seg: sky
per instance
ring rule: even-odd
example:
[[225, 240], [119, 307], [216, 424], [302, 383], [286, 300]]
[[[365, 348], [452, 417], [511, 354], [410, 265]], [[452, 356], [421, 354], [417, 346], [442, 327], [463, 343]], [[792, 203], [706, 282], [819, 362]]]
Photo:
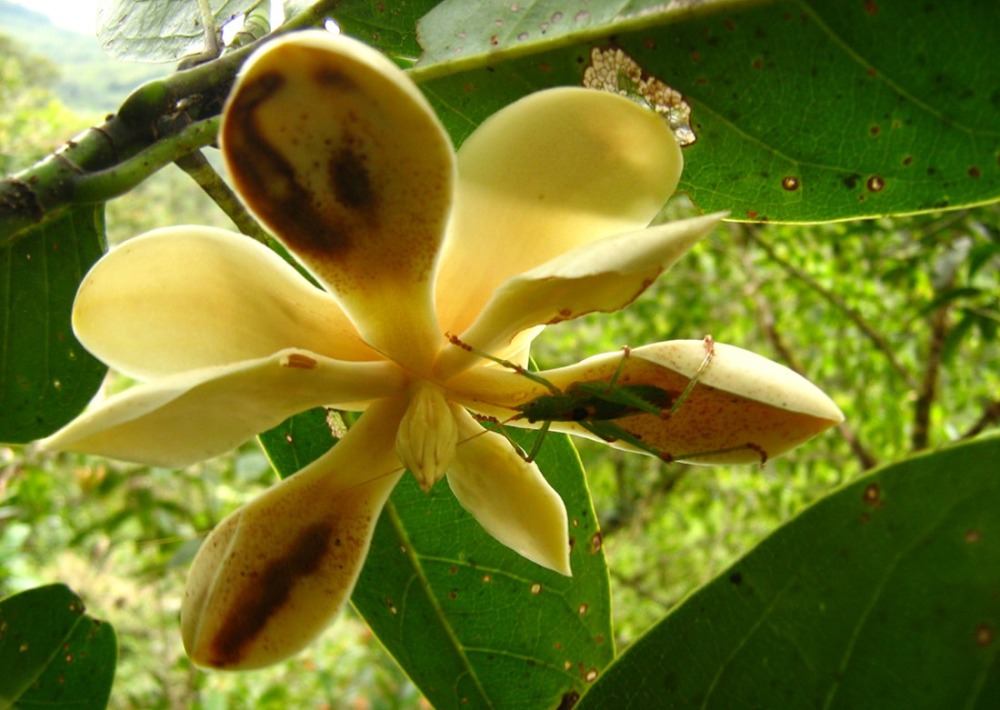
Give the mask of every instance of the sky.
[[96, 11], [101, 0], [11, 0], [16, 4], [21, 5], [49, 17], [58, 26], [84, 34], [94, 36], [95, 30]]
[[[96, 32], [96, 20], [97, 8], [103, 0], [10, 0], [14, 3], [28, 8], [49, 17], [53, 23], [60, 27], [74, 31], [85, 35], [94, 36]], [[272, 21], [275, 25], [280, 24], [281, 12], [278, 4], [279, 11], [276, 17], [272, 11]]]

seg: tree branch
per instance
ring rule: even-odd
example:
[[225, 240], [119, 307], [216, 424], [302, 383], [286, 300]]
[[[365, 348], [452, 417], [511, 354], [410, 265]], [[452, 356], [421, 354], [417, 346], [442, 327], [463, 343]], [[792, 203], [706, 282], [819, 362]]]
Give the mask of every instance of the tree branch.
[[972, 438], [1000, 420], [1000, 399], [989, 402], [984, 408], [984, 411], [980, 417], [962, 436], [963, 439]]
[[929, 440], [931, 409], [936, 396], [943, 353], [948, 334], [950, 309], [946, 304], [933, 311], [930, 322], [931, 330], [927, 356], [921, 386], [914, 404], [914, 419], [911, 445], [912, 451], [919, 451], [927, 447]]
[[915, 390], [919, 389], [919, 384], [911, 372], [896, 358], [895, 350], [882, 334], [863, 317], [860, 312], [850, 306], [835, 292], [823, 286], [810, 275], [781, 257], [769, 243], [759, 237], [754, 230], [747, 225], [743, 225], [743, 232], [747, 238], [766, 252], [770, 258], [792, 276], [804, 284], [846, 315], [886, 358], [892, 368], [908, 387]]
[[[213, 141], [200, 133], [195, 141], [191, 136], [216, 124], [203, 123], [218, 116], [238, 70], [259, 43], [253, 43], [227, 53], [217, 59], [142, 85], [126, 98], [117, 113], [109, 116], [103, 124], [88, 129], [33, 166], [0, 181], [0, 248], [8, 246], [25, 230], [55, 216], [70, 205], [105, 199], [103, 190], [112, 189], [122, 194], [165, 165], [176, 160], [184, 151], [191, 152]], [[265, 42], [287, 32], [322, 24], [337, 0], [320, 0], [259, 42]], [[172, 141], [173, 145], [160, 148], [161, 143]]]
[[248, 212], [235, 194], [216, 172], [200, 150], [196, 150], [187, 154], [176, 160], [177, 165], [189, 175], [202, 189], [228, 216], [242, 233], [264, 244], [269, 242], [269, 235]]
[[[769, 341], [786, 364], [790, 368], [801, 375], [805, 376], [805, 371], [798, 359], [776, 327], [776, 319], [769, 303], [758, 292], [755, 296], [756, 305], [764, 320], [765, 331]], [[841, 436], [848, 444], [864, 471], [878, 466], [878, 460], [872, 452], [865, 447], [854, 429], [844, 421], [836, 426]]]

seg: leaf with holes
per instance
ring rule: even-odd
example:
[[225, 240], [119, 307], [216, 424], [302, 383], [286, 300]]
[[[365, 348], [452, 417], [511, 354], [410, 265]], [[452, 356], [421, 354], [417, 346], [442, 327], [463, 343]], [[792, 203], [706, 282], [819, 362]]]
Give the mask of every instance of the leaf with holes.
[[578, 710], [589, 710], [624, 703], [632, 707], [866, 707], [895, 708], [934, 707], [994, 708], [1000, 706], [1000, 487], [996, 463], [1000, 455], [1000, 435], [919, 456], [876, 470], [816, 503], [687, 600], [620, 657], [578, 705]]
[[[614, 654], [610, 615], [610, 590], [602, 542], [580, 461], [567, 437], [549, 434], [536, 463], [566, 503], [570, 523], [572, 578], [567, 578], [529, 562], [491, 538], [458, 503], [444, 481], [424, 495], [411, 475], [404, 476], [379, 520], [368, 558], [351, 600], [390, 653], [436, 708], [517, 707], [555, 707], [566, 698], [578, 698], [611, 660]], [[321, 409], [291, 418], [260, 438], [281, 475], [288, 475], [329, 446], [329, 428], [324, 434]], [[536, 432], [512, 432], [526, 448]]]
[[0, 708], [73, 708], [77, 710], [102, 710], [108, 703], [117, 660], [117, 642], [114, 630], [110, 625], [86, 615], [83, 601], [65, 585], [57, 584], [29, 590], [0, 601]]
[[680, 186], [703, 211], [731, 210], [731, 219], [753, 221], [822, 221], [957, 208], [1000, 199], [1000, 72], [1000, 46], [990, 29], [1000, 24], [998, 4], [973, 0], [915, 5], [907, 0], [832, 2], [828, 0], [777, 0], [773, 2], [618, 3], [611, 9], [572, 10], [563, 2], [552, 0], [504, 4], [445, 2], [421, 20], [418, 32], [426, 53], [412, 73], [431, 99], [455, 140], [459, 143], [488, 115], [525, 94], [552, 86], [580, 84], [596, 47], [619, 49], [646, 73], [681, 93], [691, 108], [690, 123], [697, 140], [685, 150], [685, 169]]

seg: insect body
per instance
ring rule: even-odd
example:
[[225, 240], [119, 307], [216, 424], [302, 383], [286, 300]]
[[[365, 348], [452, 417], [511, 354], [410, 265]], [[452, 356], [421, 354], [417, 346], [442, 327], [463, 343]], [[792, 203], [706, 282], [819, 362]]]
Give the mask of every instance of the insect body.
[[664, 389], [650, 385], [612, 385], [608, 383], [580, 382], [571, 385], [564, 391], [538, 397], [518, 407], [521, 417], [532, 423], [543, 421], [607, 421], [642, 412], [659, 414], [663, 408], [671, 406], [674, 396]]

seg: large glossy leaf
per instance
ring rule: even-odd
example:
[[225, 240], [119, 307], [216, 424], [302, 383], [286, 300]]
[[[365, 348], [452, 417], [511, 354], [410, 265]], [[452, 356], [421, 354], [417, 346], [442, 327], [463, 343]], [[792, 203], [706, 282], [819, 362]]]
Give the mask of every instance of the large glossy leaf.
[[70, 312], [79, 281], [104, 250], [103, 206], [82, 206], [67, 210], [57, 217], [30, 229], [18, 241], [0, 250], [0, 442], [22, 443], [50, 434], [80, 412], [97, 391], [107, 368], [84, 350], [73, 334], [70, 322]]
[[378, 48], [402, 65], [412, 65], [423, 54], [415, 30], [418, 20], [437, 4], [436, 0], [400, 0], [393, 2], [372, 2], [368, 0], [344, 0], [337, 3], [333, 14], [344, 32]]
[[[163, 0], [139, 2], [135, 0], [103, 0], [97, 12], [97, 36], [103, 50], [114, 58], [132, 61], [174, 61], [186, 55], [205, 49], [205, 29], [198, 0]], [[238, 14], [247, 11], [260, 4], [261, 0], [208, 0], [216, 29]]]
[[117, 660], [117, 642], [114, 630], [110, 625], [86, 615], [84, 605], [80, 598], [65, 585], [57, 584], [29, 590], [0, 601], [0, 708], [49, 708], [53, 710], [100, 710], [106, 707], [109, 698]]
[[622, 656], [582, 700], [578, 710], [614, 707], [759, 707], [1000, 708], [1000, 518], [1000, 437], [994, 436], [914, 458], [876, 470], [812, 506], [691, 597]]
[[[449, 708], [551, 708], [578, 697], [614, 656], [608, 578], [602, 544], [584, 475], [573, 447], [565, 437], [550, 435], [539, 458], [539, 466], [566, 503], [571, 525], [573, 578], [567, 578], [528, 562], [491, 538], [459, 505], [444, 481], [424, 495], [410, 476], [404, 476], [377, 524], [372, 547], [352, 600], [385, 647], [438, 710]], [[321, 409], [293, 418], [261, 437], [270, 458], [284, 476], [329, 448], [330, 435]]]
[[488, 115], [529, 92], [557, 85], [579, 85], [594, 47], [620, 47], [648, 73], [682, 92], [692, 109], [691, 122], [698, 141], [685, 150], [686, 168], [680, 185], [704, 211], [731, 209], [733, 219], [755, 221], [823, 221], [951, 208], [1000, 199], [1000, 72], [1000, 46], [992, 29], [1000, 25], [1000, 4], [975, 0], [915, 5], [907, 0], [775, 0], [771, 2], [657, 3], [648, 9], [643, 2], [616, 3], [613, 21], [591, 7], [586, 14], [561, 2], [541, 0], [518, 3], [446, 3], [423, 20], [418, 31], [428, 55], [413, 71], [459, 143]]

